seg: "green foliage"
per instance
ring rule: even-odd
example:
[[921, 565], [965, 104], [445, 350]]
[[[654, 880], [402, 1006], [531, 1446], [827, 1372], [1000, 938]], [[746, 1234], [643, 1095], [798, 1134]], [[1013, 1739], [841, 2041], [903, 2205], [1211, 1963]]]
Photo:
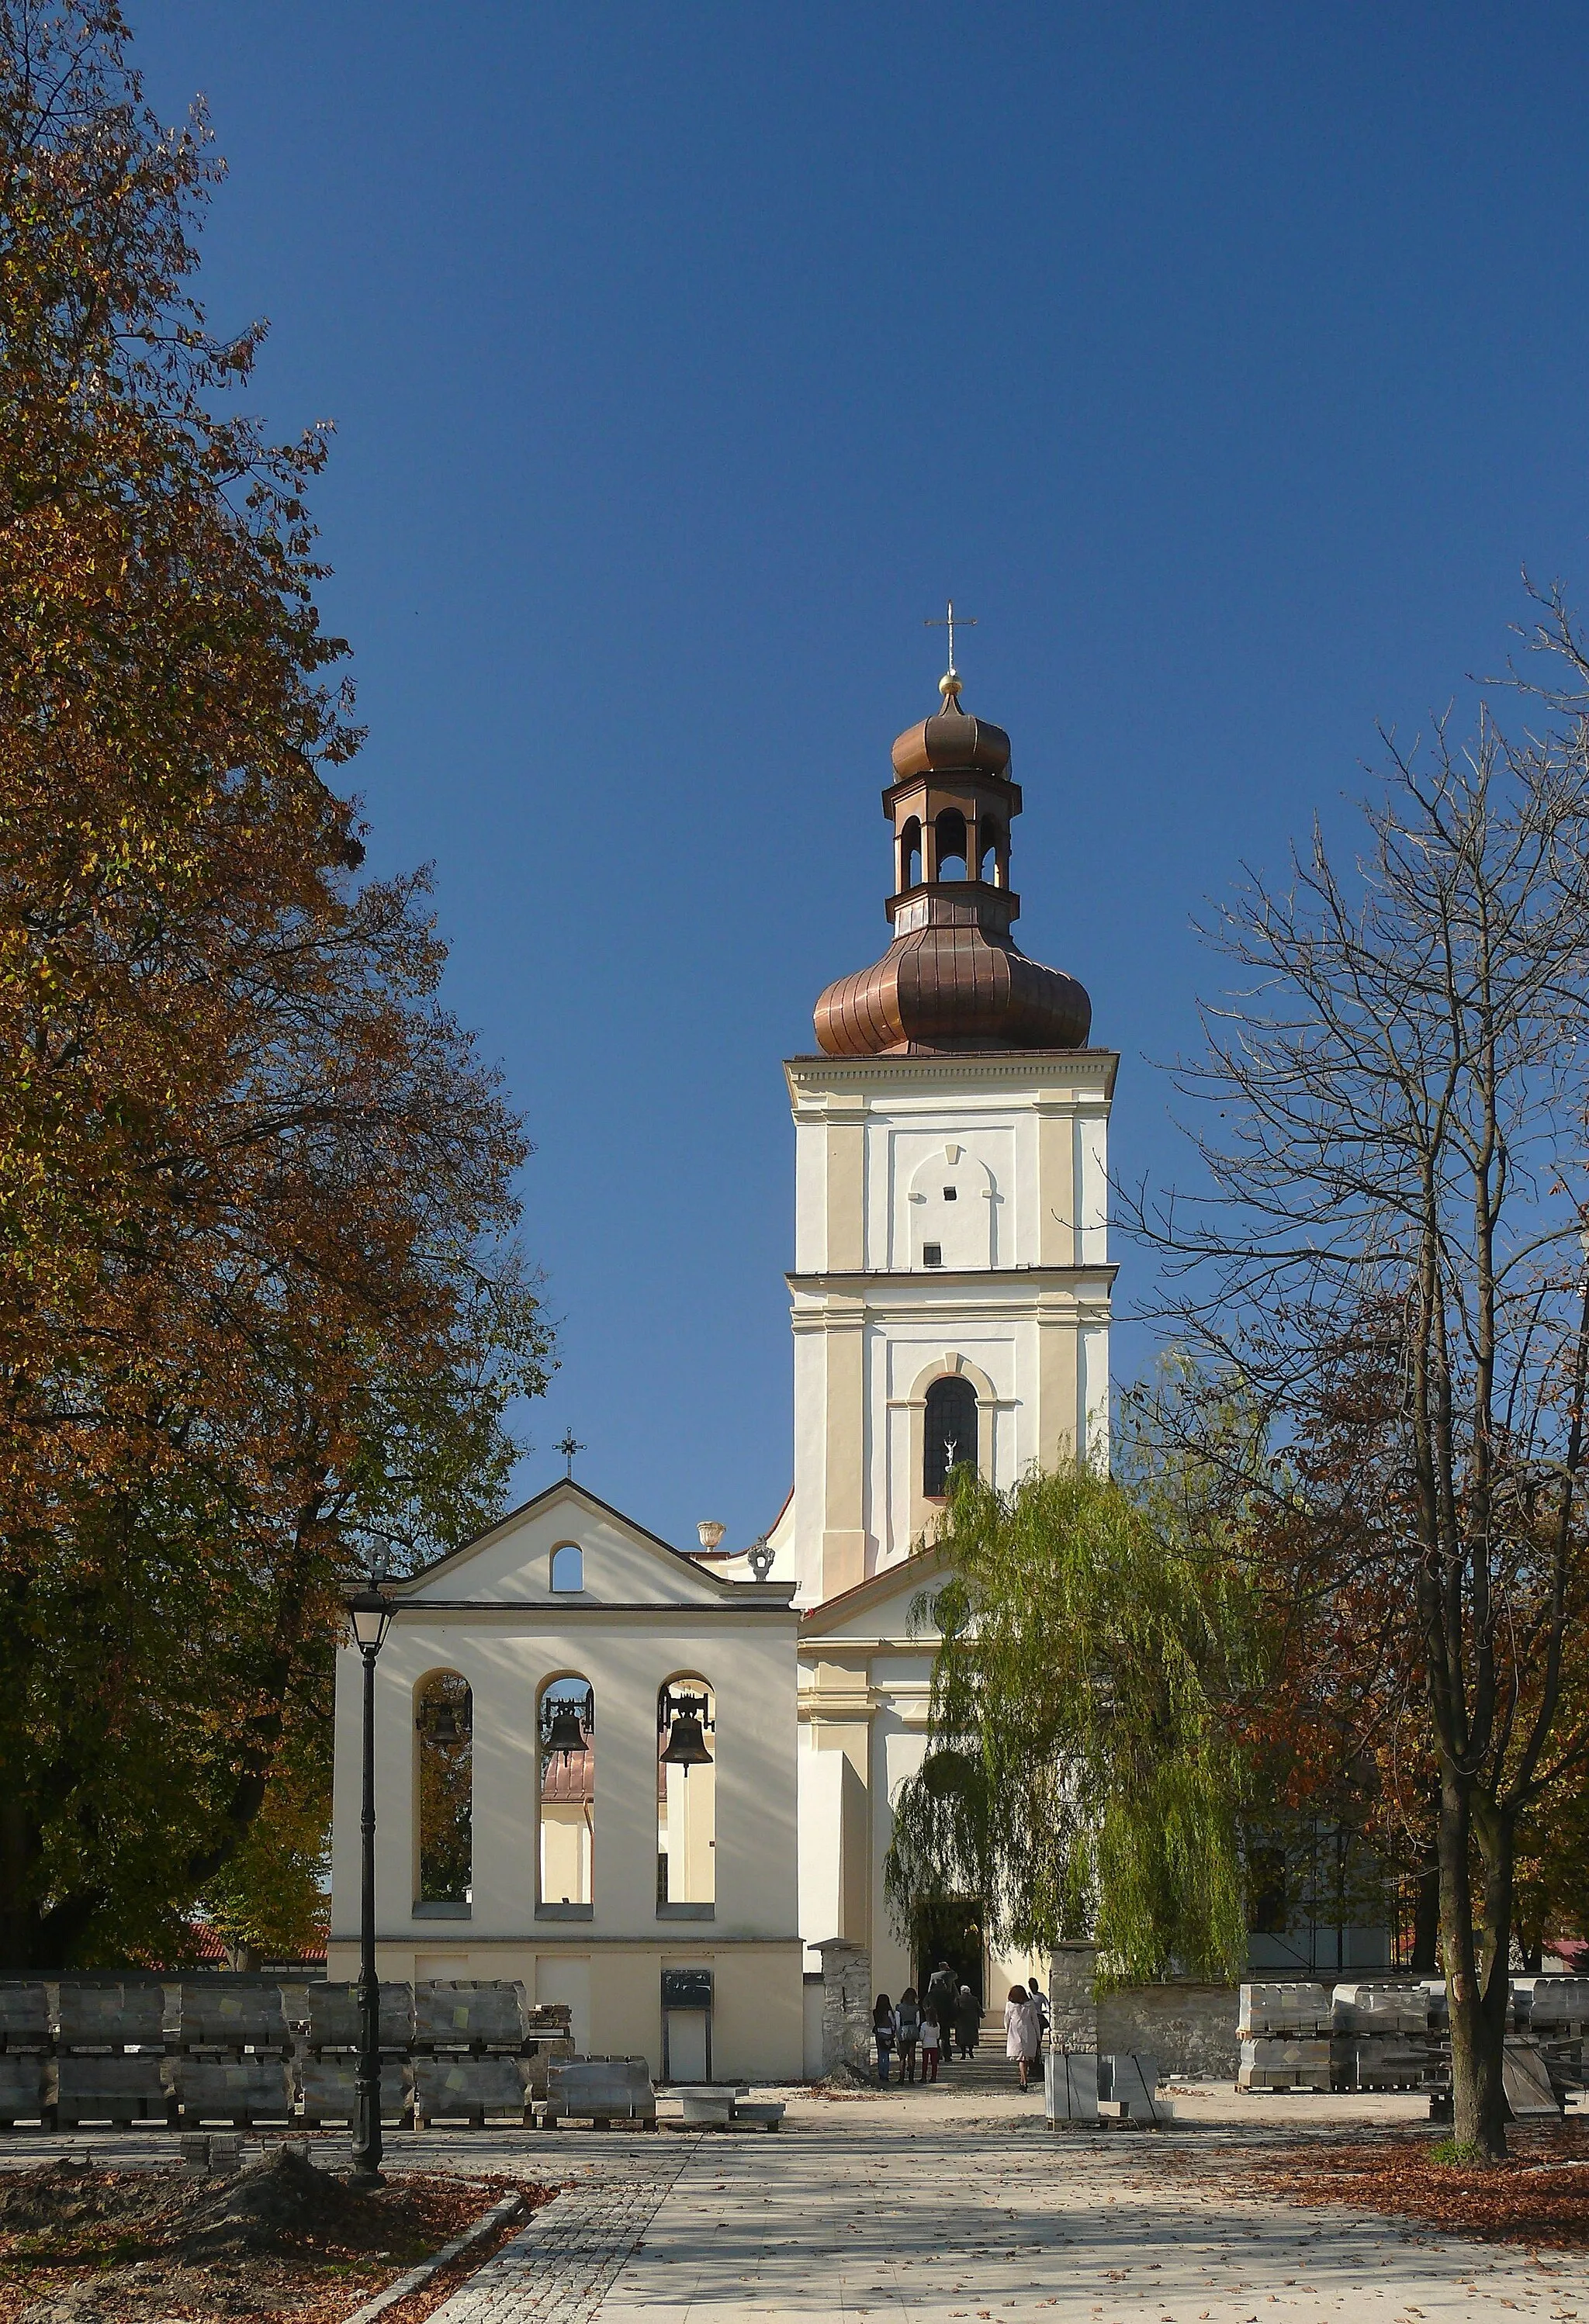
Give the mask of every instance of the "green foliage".
[[920, 1773], [900, 1789], [885, 1880], [901, 1934], [934, 1898], [982, 1896], [1000, 1940], [1034, 1948], [1091, 1932], [1104, 1981], [1143, 1982], [1178, 1965], [1196, 1974], [1233, 1976], [1245, 1958], [1245, 1899], [1239, 1834], [1244, 1767], [1221, 1711], [1253, 1655], [1254, 1607], [1239, 1563], [1223, 1554], [1218, 1535], [1170, 1517], [1169, 1505], [1076, 1464], [1049, 1474], [1033, 1471], [1003, 1494], [965, 1468], [954, 1472], [942, 1549], [953, 1571], [942, 1588], [919, 1599], [913, 1618], [936, 1622], [942, 1637], [932, 1676], [931, 1748]]
[[202, 1900], [203, 1914], [236, 1956], [293, 1960], [323, 1944], [328, 1930], [333, 1729], [328, 1716], [294, 1722], [277, 1755], [261, 1807], [239, 1844], [213, 1877]]
[[1459, 2168], [1477, 2165], [1486, 2159], [1476, 2142], [1453, 2136], [1436, 2143], [1429, 2150], [1428, 2160], [1438, 2166]]

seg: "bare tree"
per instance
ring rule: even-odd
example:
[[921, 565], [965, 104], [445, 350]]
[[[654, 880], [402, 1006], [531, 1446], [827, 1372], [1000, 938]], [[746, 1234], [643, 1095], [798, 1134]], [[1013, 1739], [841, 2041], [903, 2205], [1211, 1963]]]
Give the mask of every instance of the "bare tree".
[[[1460, 750], [1439, 724], [1429, 744], [1404, 753], [1389, 735], [1383, 798], [1364, 809], [1371, 841], [1349, 876], [1336, 872], [1317, 827], [1282, 893], [1254, 878], [1206, 934], [1243, 972], [1242, 990], [1204, 1010], [1208, 1056], [1178, 1080], [1201, 1100], [1194, 1132], [1207, 1185], [1193, 1201], [1128, 1204], [1135, 1228], [1163, 1251], [1176, 1333], [1262, 1399], [1282, 1455], [1291, 1511], [1329, 1475], [1353, 1508], [1315, 1508], [1322, 1535], [1350, 1543], [1376, 1604], [1398, 1609], [1408, 1764], [1437, 1768], [1440, 1945], [1449, 1988], [1456, 2137], [1489, 2159], [1505, 2153], [1501, 2070], [1519, 1825], [1579, 1782], [1589, 1761], [1584, 1535], [1580, 1503], [1589, 1291], [1581, 1238], [1589, 1206], [1584, 1142], [1589, 1019], [1589, 661], [1557, 594], [1548, 594], [1529, 643], [1562, 657], [1559, 687], [1513, 678], [1543, 731], [1508, 740], [1487, 708]], [[1311, 1464], [1296, 1451], [1341, 1429], [1341, 1377], [1360, 1343], [1391, 1390], [1359, 1415], [1361, 1460]]]

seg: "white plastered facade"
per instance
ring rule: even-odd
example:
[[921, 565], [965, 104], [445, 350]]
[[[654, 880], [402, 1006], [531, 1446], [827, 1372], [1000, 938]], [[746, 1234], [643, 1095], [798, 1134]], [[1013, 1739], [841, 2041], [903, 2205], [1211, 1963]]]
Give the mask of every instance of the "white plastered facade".
[[[1006, 1490], [1030, 1466], [1050, 1468], [1082, 1448], [1107, 1459], [1112, 1265], [1108, 1255], [1108, 1120], [1118, 1057], [1107, 1050], [793, 1059], [785, 1065], [796, 1132], [796, 1254], [790, 1281], [795, 1367], [794, 1489], [770, 1536], [773, 1576], [792, 1582], [799, 1609], [799, 1910], [808, 1971], [822, 1941], [837, 1936], [870, 1949], [874, 1984], [895, 1995], [915, 1968], [890, 1923], [882, 1885], [894, 1794], [925, 1757], [934, 1634], [912, 1620], [912, 1604], [940, 1572], [930, 1545], [940, 1508], [923, 1492], [926, 1395], [935, 1379], [957, 1374], [975, 1388], [981, 1473]], [[994, 1959], [988, 1963], [992, 1992], [1033, 1964]]]
[[[760, 2080], [798, 2078], [802, 2063], [802, 2003], [796, 1880], [796, 1618], [788, 1585], [733, 1582], [666, 1545], [571, 1481], [552, 1487], [467, 1547], [390, 1591], [398, 1609], [376, 1665], [377, 1942], [383, 1977], [522, 1978], [533, 1999], [570, 2005], [578, 2048], [598, 2054], [644, 2055], [661, 2074], [661, 1972], [665, 1969], [710, 1969], [714, 1976], [713, 2069], [723, 2076]], [[671, 1678], [706, 1682], [715, 1711], [715, 1892], [711, 1904], [658, 1903], [658, 1694]], [[420, 1902], [416, 1706], [423, 1683], [441, 1670], [460, 1672], [473, 1692], [472, 1886], [466, 1904]], [[540, 1697], [548, 1682], [577, 1675], [595, 1698], [593, 1877], [588, 1904], [569, 1906], [539, 1894]], [[343, 1648], [337, 1670], [330, 1978], [353, 1977], [357, 1964], [361, 1672], [356, 1652]], [[550, 1589], [552, 1551], [572, 1542], [583, 1551], [583, 1588], [571, 1593]]]
[[1085, 1446], [1106, 1454], [1110, 1304], [1113, 1274], [1107, 1250], [1107, 1123], [1117, 1057], [1104, 1051], [794, 1059], [786, 1065], [796, 1132], [796, 1252], [790, 1283], [795, 1348], [795, 1452], [793, 1500], [777, 1533], [775, 1574], [793, 1580], [801, 1609], [839, 1596], [906, 1557], [936, 1519], [922, 1490], [922, 1412], [930, 1381], [948, 1372], [965, 1376], [977, 1392], [979, 1466], [1001, 1488]]

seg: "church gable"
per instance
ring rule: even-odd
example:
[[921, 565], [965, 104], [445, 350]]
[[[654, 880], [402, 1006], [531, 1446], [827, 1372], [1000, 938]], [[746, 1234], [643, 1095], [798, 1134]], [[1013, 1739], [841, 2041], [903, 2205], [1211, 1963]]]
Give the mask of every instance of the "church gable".
[[543, 1603], [550, 1607], [717, 1606], [733, 1591], [650, 1533], [569, 1480], [559, 1482], [409, 1583], [397, 1585], [393, 1594], [405, 1603]]
[[[948, 1578], [947, 1563], [937, 1551], [929, 1548], [890, 1567], [852, 1589], [808, 1609], [802, 1617], [799, 1636], [802, 1654], [819, 1643], [877, 1639], [903, 1640], [910, 1636], [910, 1609], [922, 1590], [932, 1591]], [[921, 1633], [925, 1651], [930, 1652], [937, 1639], [930, 1627]]]

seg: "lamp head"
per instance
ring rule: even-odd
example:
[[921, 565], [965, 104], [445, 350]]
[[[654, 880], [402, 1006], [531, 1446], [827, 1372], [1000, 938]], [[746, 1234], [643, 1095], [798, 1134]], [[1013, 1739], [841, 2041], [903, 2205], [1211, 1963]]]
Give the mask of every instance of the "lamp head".
[[392, 1602], [379, 1589], [373, 1586], [349, 1594], [346, 1601], [351, 1638], [361, 1652], [372, 1656], [378, 1653], [384, 1640], [393, 1612]]

